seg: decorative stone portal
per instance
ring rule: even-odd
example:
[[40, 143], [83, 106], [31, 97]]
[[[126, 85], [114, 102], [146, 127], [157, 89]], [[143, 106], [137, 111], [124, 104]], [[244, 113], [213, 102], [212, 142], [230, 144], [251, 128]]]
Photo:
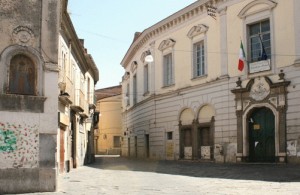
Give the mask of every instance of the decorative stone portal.
[[236, 89], [231, 90], [235, 95], [236, 106], [237, 126], [237, 162], [286, 162], [286, 107], [287, 87], [290, 83], [290, 81], [285, 81], [284, 77], [284, 73], [280, 73], [276, 83], [272, 81], [269, 77], [259, 77], [244, 81], [238, 80]]

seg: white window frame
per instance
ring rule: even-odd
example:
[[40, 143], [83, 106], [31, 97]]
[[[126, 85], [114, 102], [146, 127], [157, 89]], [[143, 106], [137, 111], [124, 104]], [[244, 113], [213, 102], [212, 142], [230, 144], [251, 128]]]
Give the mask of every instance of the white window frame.
[[163, 57], [163, 87], [167, 87], [173, 85], [174, 83], [174, 73], [173, 52], [169, 52], [171, 53], [164, 54]]
[[150, 65], [146, 64], [144, 66], [144, 94], [150, 93], [149, 92], [149, 66]]
[[136, 73], [133, 77], [133, 105], [137, 103], [137, 96], [138, 98], [137, 93], [138, 95], [137, 86], [137, 75]]
[[[268, 21], [271, 28], [269, 19], [264, 19], [266, 20], [261, 20], [247, 25], [247, 38], [248, 46], [247, 44], [248, 49], [248, 53], [249, 59], [247, 59], [251, 62], [254, 62], [261, 61], [261, 59], [252, 59], [251, 40], [253, 38], [257, 38], [260, 46], [260, 55], [262, 55], [263, 49], [263, 45], [262, 47], [261, 41], [263, 42], [263, 38], [262, 36], [268, 34], [270, 35], [270, 49], [272, 48], [271, 41], [271, 33], [270, 29], [269, 31], [261, 34], [261, 33], [261, 28], [259, 34], [251, 35], [250, 36], [250, 32], [251, 26], [252, 26], [256, 24], [260, 24], [260, 28], [261, 27], [261, 23]], [[271, 57], [272, 49], [271, 52], [268, 56], [268, 60]], [[257, 36], [260, 36], [261, 35], [261, 39]]]
[[[193, 61], [192, 59], [193, 67], [193, 78], [197, 78], [200, 77], [205, 76], [207, 72], [206, 69], [206, 60], [207, 58], [205, 45], [205, 41], [203, 39], [198, 41], [194, 43], [193, 44], [193, 50], [192, 55]], [[201, 60], [200, 61], [200, 66], [202, 67], [198, 67], [198, 59], [197, 61], [198, 56], [198, 52], [196, 50], [197, 45], [200, 45], [201, 49], [201, 53], [200, 56]], [[200, 68], [201, 72], [201, 73], [198, 74]]]
[[275, 47], [274, 36], [275, 38], [274, 29], [273, 9], [276, 5], [277, 4], [273, 2], [269, 3], [274, 5], [268, 7], [268, 8], [259, 11], [259, 12], [248, 14], [247, 9], [250, 9], [250, 4], [259, 4], [259, 2], [254, 1], [248, 5], [240, 12], [238, 16], [242, 19], [243, 19], [243, 38], [244, 48], [246, 56], [246, 61], [248, 62], [250, 61], [249, 54], [249, 50], [248, 45], [249, 47], [248, 32], [248, 26], [255, 23], [266, 20], [269, 20], [270, 26], [270, 34], [271, 56], [269, 60], [270, 66], [270, 70], [256, 72], [254, 73], [250, 73], [250, 70], [248, 66], [245, 67], [248, 74], [245, 75], [245, 77], [252, 78], [258, 76], [267, 74], [271, 73], [275, 74], [276, 66], [276, 60], [275, 62], [274, 57], [272, 54], [276, 53]]

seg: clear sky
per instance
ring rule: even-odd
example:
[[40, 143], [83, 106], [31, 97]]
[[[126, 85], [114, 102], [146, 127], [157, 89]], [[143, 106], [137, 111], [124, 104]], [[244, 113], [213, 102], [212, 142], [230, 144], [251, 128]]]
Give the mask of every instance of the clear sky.
[[99, 70], [99, 80], [96, 86], [96, 89], [104, 88], [121, 84], [120, 83], [125, 70], [123, 68], [120, 64], [133, 39], [135, 32], [140, 32], [149, 27], [196, 1], [197, 0], [83, 0], [69, 0], [68, 10], [71, 16], [72, 21], [77, 33], [78, 37], [85, 40], [85, 46], [90, 54], [91, 54]]

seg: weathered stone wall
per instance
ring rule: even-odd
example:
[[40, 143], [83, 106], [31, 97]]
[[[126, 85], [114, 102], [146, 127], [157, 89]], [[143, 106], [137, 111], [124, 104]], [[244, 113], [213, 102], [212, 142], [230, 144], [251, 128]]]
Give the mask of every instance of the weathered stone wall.
[[[57, 123], [57, 100], [58, 94], [57, 83], [58, 79], [57, 68], [57, 56], [59, 24], [60, 1], [52, 0], [32, 0], [28, 1], [10, 0], [0, 0], [0, 96], [0, 172], [0, 194], [5, 193], [19, 193], [43, 191], [56, 191], [56, 170], [55, 159], [56, 145]], [[34, 85], [35, 91], [33, 95], [19, 94], [12, 94], [8, 91], [9, 81], [9, 70], [12, 57], [19, 54], [26, 55], [33, 61], [36, 73], [35, 72], [36, 79]]]

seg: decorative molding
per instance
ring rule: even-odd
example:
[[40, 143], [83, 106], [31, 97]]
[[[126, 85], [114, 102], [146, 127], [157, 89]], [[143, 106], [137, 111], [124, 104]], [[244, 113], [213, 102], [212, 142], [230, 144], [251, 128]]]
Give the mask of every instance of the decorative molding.
[[275, 107], [277, 107], [277, 97], [271, 97], [270, 99], [269, 97], [269, 102]]
[[126, 80], [130, 78], [130, 73], [129, 72], [125, 72], [123, 76], [123, 80]]
[[134, 72], [137, 68], [138, 64], [137, 61], [133, 61], [131, 64], [131, 69], [130, 69], [133, 74]]
[[294, 63], [294, 64], [296, 67], [300, 67], [300, 59], [296, 59]]
[[32, 46], [34, 42], [34, 34], [32, 30], [28, 27], [23, 26], [19, 26], [15, 28], [12, 33], [12, 39], [15, 44], [18, 44], [24, 46]]
[[58, 64], [47, 62], [45, 64], [45, 70], [55, 72], [59, 72]]
[[250, 97], [257, 101], [260, 101], [265, 99], [270, 93], [270, 87], [268, 83], [266, 82], [265, 78], [255, 78], [254, 83], [252, 86], [250, 93]]
[[[272, 10], [275, 6], [276, 8], [277, 3], [274, 2], [269, 0], [257, 0], [253, 1], [248, 4], [239, 12], [238, 17], [241, 17], [239, 18], [243, 19], [248, 16], [251, 15], [264, 11], [268, 10]], [[259, 4], [262, 4], [267, 5], [254, 11], [251, 11], [249, 12], [250, 9]]]
[[243, 106], [244, 110], [243, 108], [244, 111], [250, 104], [250, 100], [244, 100], [243, 102]]
[[[147, 42], [152, 40], [156, 37], [163, 33], [180, 25], [187, 21], [188, 21], [199, 16], [207, 13], [206, 8], [207, 1], [198, 1], [185, 8], [156, 24], [144, 30], [140, 35], [134, 42], [128, 50], [126, 54], [121, 63], [123, 67], [127, 67], [135, 54], [139, 49], [143, 47]], [[212, 1], [211, 0], [210, 5], [216, 5], [218, 2], [218, 6], [223, 3], [222, 2], [217, 0], [216, 1]]]
[[145, 51], [141, 54], [140, 61], [143, 61], [141, 62], [145, 63], [145, 58], [147, 55], [147, 51]]
[[220, 16], [226, 15], [227, 13], [227, 7], [224, 7], [220, 8], [216, 11], [218, 12]]
[[209, 27], [203, 24], [198, 24], [197, 26], [193, 26], [189, 31], [187, 35], [190, 39], [200, 34], [204, 34], [203, 33], [205, 34], [209, 28]]
[[170, 47], [173, 47], [175, 45], [176, 41], [173, 39], [169, 38], [170, 39], [163, 40], [160, 44], [158, 48], [161, 52], [162, 51]]

